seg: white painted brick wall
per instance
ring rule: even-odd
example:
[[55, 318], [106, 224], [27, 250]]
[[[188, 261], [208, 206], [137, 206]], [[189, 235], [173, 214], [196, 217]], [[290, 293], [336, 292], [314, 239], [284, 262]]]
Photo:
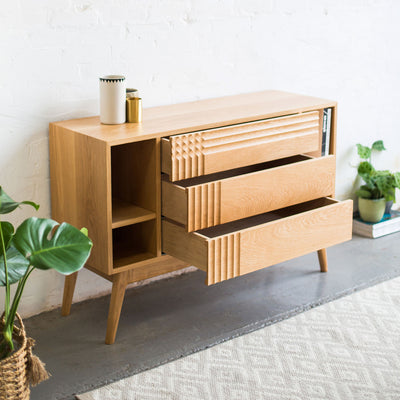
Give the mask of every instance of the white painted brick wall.
[[[129, 85], [140, 89], [145, 107], [268, 89], [279, 89], [334, 99], [339, 101], [337, 194], [339, 198], [349, 197], [356, 172], [349, 165], [356, 162], [354, 146], [358, 141], [367, 144], [378, 138], [385, 140], [389, 151], [375, 159], [379, 166], [400, 170], [398, 122], [400, 98], [400, 57], [398, 41], [400, 34], [400, 2], [393, 0], [151, 0], [17, 0], [11, 1], [1, 0], [0, 17], [0, 184], [16, 199], [32, 199], [42, 205], [38, 216], [50, 216], [48, 141], [48, 122], [98, 114], [98, 76], [107, 73], [125, 74]], [[63, 278], [52, 272], [35, 272], [29, 282], [20, 308], [24, 317], [60, 305]], [[79, 276], [75, 301], [109, 291], [110, 284], [85, 270]], [[31, 215], [31, 210], [23, 207], [12, 220], [16, 223]]]

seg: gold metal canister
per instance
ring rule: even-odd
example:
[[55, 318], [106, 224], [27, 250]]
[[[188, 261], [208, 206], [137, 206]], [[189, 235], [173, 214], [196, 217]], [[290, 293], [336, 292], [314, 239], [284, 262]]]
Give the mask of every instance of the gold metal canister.
[[131, 88], [126, 88], [126, 95], [127, 99], [129, 97], [139, 97], [139, 93], [137, 89]]
[[142, 121], [142, 99], [138, 97], [136, 92], [127, 92], [126, 105], [126, 121], [129, 122], [138, 123]]

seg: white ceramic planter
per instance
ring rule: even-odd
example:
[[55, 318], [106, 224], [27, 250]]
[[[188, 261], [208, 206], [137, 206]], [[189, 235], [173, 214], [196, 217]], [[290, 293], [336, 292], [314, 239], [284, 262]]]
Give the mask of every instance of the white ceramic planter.
[[123, 124], [126, 120], [126, 92], [125, 77], [118, 75], [107, 75], [100, 78], [99, 87], [100, 85], [100, 122], [104, 124]]

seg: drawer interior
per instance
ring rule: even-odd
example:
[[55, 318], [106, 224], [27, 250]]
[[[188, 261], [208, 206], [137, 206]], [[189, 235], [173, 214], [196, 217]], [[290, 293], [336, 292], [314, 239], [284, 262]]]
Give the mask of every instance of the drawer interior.
[[209, 239], [229, 234], [236, 231], [242, 231], [260, 225], [299, 214], [305, 212], [321, 208], [338, 203], [338, 201], [330, 198], [320, 198], [314, 200], [266, 213], [219, 225], [196, 231], [195, 234], [198, 234]]

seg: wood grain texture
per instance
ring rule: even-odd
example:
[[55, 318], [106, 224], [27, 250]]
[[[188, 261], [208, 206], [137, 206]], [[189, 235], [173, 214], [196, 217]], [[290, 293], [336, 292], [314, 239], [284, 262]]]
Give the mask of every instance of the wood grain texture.
[[162, 189], [161, 186], [161, 165], [160, 161], [161, 155], [161, 139], [158, 138], [153, 141], [155, 148], [155, 156], [154, 160], [155, 164], [155, 171], [154, 169], [155, 177], [155, 195], [156, 225], [156, 235], [155, 239], [156, 243], [156, 255], [159, 257], [162, 253], [161, 218]]
[[151, 278], [157, 276], [165, 274], [188, 267], [190, 264], [186, 262], [179, 260], [168, 255], [164, 255], [153, 259], [146, 262], [136, 264], [131, 268], [127, 271], [128, 275], [128, 282], [131, 283]]
[[326, 249], [321, 249], [319, 250], [318, 251], [318, 256], [320, 267], [320, 271], [322, 272], [326, 272], [328, 271], [328, 267], [327, 254]]
[[118, 125], [106, 125], [100, 124], [99, 117], [93, 117], [57, 122], [57, 125], [106, 142], [110, 145], [115, 145], [189, 132], [241, 123], [314, 110], [337, 105], [334, 101], [284, 92], [271, 90], [261, 92], [236, 95], [179, 104], [148, 108], [143, 110], [143, 123], [129, 123]]
[[111, 192], [110, 149], [106, 143], [87, 136], [77, 135], [73, 132], [68, 131], [57, 125], [50, 124], [50, 154], [52, 218], [60, 222], [65, 221], [79, 228], [86, 227], [94, 244], [88, 263], [98, 270], [110, 274], [112, 267], [112, 244], [111, 229], [112, 219]]
[[107, 325], [105, 344], [114, 344], [117, 330], [126, 287], [128, 283], [128, 272], [118, 274], [113, 277], [113, 282], [108, 316]]
[[331, 195], [335, 182], [335, 156], [311, 159], [266, 170], [244, 176], [225, 180], [221, 182], [221, 202], [223, 206], [221, 212], [221, 219], [223, 223], [270, 211], [290, 206], [294, 204], [301, 203], [317, 198]]
[[186, 223], [188, 232], [216, 225], [222, 223], [221, 214], [222, 203], [221, 200], [221, 181], [207, 183], [206, 184], [190, 187], [186, 189], [187, 199], [187, 221], [184, 222]]
[[[113, 267], [118, 268], [130, 266], [138, 262], [161, 255], [161, 211], [160, 166], [159, 162], [160, 156], [159, 139], [141, 141], [112, 147], [111, 155], [113, 207], [113, 229], [126, 226], [121, 235], [116, 231], [113, 235], [114, 260]], [[122, 223], [118, 221], [118, 216], [124, 214]]]
[[112, 203], [112, 229], [128, 225], [142, 222], [156, 218], [156, 213], [137, 206], [131, 203], [125, 202], [120, 200], [116, 198], [113, 198]]
[[162, 220], [162, 227], [163, 251], [167, 254], [195, 266], [200, 269], [207, 271], [208, 264], [208, 260], [207, 247], [208, 249], [207, 239], [197, 234], [188, 234], [184, 228], [166, 220]]
[[172, 169], [171, 158], [171, 143], [169, 139], [165, 138], [161, 138], [161, 167], [161, 171], [168, 175], [169, 177], [171, 174]]
[[112, 189], [113, 197], [122, 201], [133, 204], [156, 213], [157, 203], [157, 177], [159, 180], [159, 173], [156, 172], [159, 167], [159, 157], [157, 157], [157, 149], [155, 140], [149, 140], [147, 141], [132, 143], [112, 147], [111, 157], [112, 169]]
[[189, 232], [209, 227], [296, 204], [308, 201], [320, 197], [329, 196], [334, 192], [335, 176], [335, 156], [314, 158], [303, 156], [302, 160], [299, 155], [300, 161], [243, 174], [235, 175], [222, 179], [192, 186], [188, 184], [185, 188], [164, 179], [163, 184], [163, 215], [186, 226]]
[[241, 262], [240, 270], [241, 274], [254, 271], [263, 266], [273, 265], [299, 256], [349, 240], [352, 236], [352, 201], [348, 200], [341, 203], [335, 203], [319, 208], [287, 217], [241, 233]]
[[70, 313], [76, 282], [78, 274], [78, 272], [76, 272], [69, 275], [65, 276], [64, 287], [63, 298], [62, 302], [61, 315], [64, 316], [68, 316]]
[[50, 124], [49, 129], [49, 145], [50, 167], [51, 195], [51, 206], [52, 218], [58, 221], [65, 221], [74, 224], [78, 221], [78, 207], [75, 203], [77, 198], [77, 185], [76, 159], [77, 155], [75, 151], [75, 137], [74, 133], [61, 128], [54, 124]]
[[173, 184], [164, 178], [162, 181], [162, 215], [166, 216], [171, 219], [179, 223], [187, 225], [188, 211], [188, 206], [187, 191], [182, 187]]
[[[174, 136], [170, 137], [171, 147], [171, 161], [172, 167], [170, 168], [171, 172], [170, 179], [174, 181], [176, 180], [183, 179], [206, 174], [205, 165], [205, 159], [203, 141], [203, 133], [199, 132]], [[167, 155], [163, 156], [163, 158], [167, 159]]]
[[240, 232], [212, 239], [208, 243], [208, 263], [207, 284], [209, 285], [224, 281], [225, 280], [240, 276]]
[[170, 172], [170, 180], [174, 181], [244, 166], [293, 155], [317, 150], [319, 146], [320, 126], [320, 115], [318, 111], [287, 116], [222, 128], [173, 136], [169, 138], [171, 145], [171, 154], [163, 154], [164, 166], [171, 157], [171, 166], [166, 168], [166, 172]]
[[145, 260], [152, 259], [157, 256], [157, 221], [154, 219], [152, 220], [130, 225], [113, 230], [113, 269], [112, 273], [123, 271], [137, 263], [141, 262]]
[[[216, 173], [229, 174], [233, 168], [241, 168], [302, 153], [321, 154], [322, 109], [333, 107], [331, 133], [330, 154], [336, 154], [337, 103], [328, 100], [276, 91], [254, 93], [146, 109], [141, 124], [101, 125], [97, 116], [50, 124], [50, 147], [52, 210], [52, 218], [88, 228], [94, 245], [87, 267], [113, 284], [107, 328], [106, 343], [114, 343], [125, 290], [127, 284], [193, 265], [207, 271], [207, 284], [214, 284], [318, 249], [321, 271], [327, 268], [325, 247], [351, 238], [352, 202], [339, 203], [330, 199], [321, 199], [306, 203], [296, 204], [321, 196], [334, 195], [334, 156], [270, 166], [262, 170], [244, 172], [182, 187], [160, 179], [163, 170], [172, 181]], [[62, 313], [69, 313], [76, 279], [75, 275], [66, 280]], [[163, 214], [183, 225], [161, 218]], [[190, 230], [203, 229], [198, 232], [186, 233], [185, 227]], [[161, 255], [163, 251], [171, 255]]]
[[[163, 227], [164, 251], [197, 267], [207, 271], [207, 284], [213, 284], [294, 258], [351, 239], [352, 231], [352, 200], [341, 202], [327, 198], [301, 204], [266, 214], [240, 221], [242, 228], [224, 235], [208, 237], [207, 229], [199, 232], [186, 233], [184, 228], [168, 221], [163, 221]], [[256, 224], [257, 218], [261, 221], [269, 221]]]
[[314, 157], [320, 157], [322, 154], [322, 133], [323, 119], [323, 115], [324, 111], [325, 110], [321, 109], [319, 111], [319, 125], [320, 127], [319, 132], [319, 136], [318, 143], [319, 143], [317, 151], [309, 152], [307, 154]]
[[[112, 276], [112, 290], [109, 308], [105, 344], [114, 344], [118, 326], [119, 320], [125, 294], [126, 288], [128, 284], [181, 269], [190, 265], [177, 259], [166, 255], [164, 256], [158, 257], [141, 264], [136, 264], [128, 270], [120, 272]], [[107, 275], [106, 279], [111, 279]]]

